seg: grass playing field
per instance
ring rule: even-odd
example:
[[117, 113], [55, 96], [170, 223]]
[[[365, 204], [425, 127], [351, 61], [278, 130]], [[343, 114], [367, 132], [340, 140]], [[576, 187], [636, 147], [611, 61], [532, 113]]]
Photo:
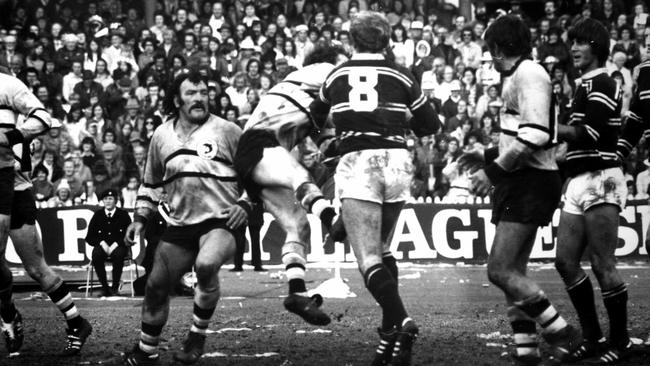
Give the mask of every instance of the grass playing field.
[[[286, 292], [285, 280], [279, 277], [278, 268], [272, 268], [269, 272], [257, 273], [249, 269], [242, 273], [221, 272], [222, 298], [210, 328], [205, 355], [198, 365], [323, 366], [368, 365], [378, 340], [376, 329], [380, 316], [380, 309], [364, 287], [359, 274], [354, 268], [341, 269], [342, 277], [356, 296], [343, 299], [325, 299], [324, 307], [334, 320], [329, 326], [320, 328], [308, 325], [298, 317], [283, 310], [282, 297]], [[485, 266], [454, 266], [406, 265], [400, 267], [400, 291], [410, 315], [419, 323], [421, 333], [414, 350], [414, 365], [510, 365], [509, 359], [503, 355], [509, 350], [509, 325], [506, 320], [503, 294], [487, 282]], [[77, 299], [77, 305], [94, 326], [94, 331], [80, 356], [70, 359], [57, 358], [65, 343], [63, 318], [50, 302], [27, 293], [17, 293], [16, 302], [25, 320], [25, 343], [19, 356], [7, 358], [6, 352], [0, 345], [0, 365], [13, 366], [38, 365], [106, 365], [119, 361], [121, 353], [133, 347], [139, 335], [141, 298], [124, 298], [114, 301], [96, 299]], [[624, 266], [621, 271], [629, 286], [629, 327], [631, 336], [646, 339], [650, 330], [650, 268], [644, 263]], [[190, 326], [192, 301], [188, 296], [172, 299], [169, 323], [163, 333], [164, 340], [161, 344], [161, 365], [172, 365], [172, 351], [179, 348]], [[574, 325], [577, 320], [557, 273], [550, 265], [531, 266], [531, 275], [540, 283], [556, 306]], [[308, 270], [309, 285], [312, 289], [333, 276], [334, 271], [326, 268]], [[640, 354], [621, 365], [650, 365], [650, 355]], [[596, 296], [601, 319], [607, 319], [598, 290]], [[603, 329], [607, 332], [607, 324], [602, 321]]]

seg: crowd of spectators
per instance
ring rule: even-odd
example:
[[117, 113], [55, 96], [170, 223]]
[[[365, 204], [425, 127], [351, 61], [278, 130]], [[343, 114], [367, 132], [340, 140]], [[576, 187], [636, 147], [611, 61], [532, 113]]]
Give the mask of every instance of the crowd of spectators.
[[[624, 115], [629, 107], [636, 65], [646, 58], [646, 3], [614, 0], [543, 2], [543, 15], [526, 14], [518, 1], [504, 2], [504, 8], [488, 10], [486, 3], [474, 2], [472, 17], [461, 16], [456, 8], [442, 1], [410, 0], [259, 0], [247, 2], [236, 0], [157, 0], [152, 25], [145, 24], [143, 1], [13, 0], [7, 23], [0, 28], [0, 70], [22, 79], [56, 119], [51, 131], [31, 143], [34, 188], [41, 208], [100, 203], [97, 197], [110, 187], [121, 192], [121, 206], [133, 207], [144, 166], [148, 144], [155, 128], [163, 122], [162, 103], [167, 83], [187, 66], [199, 67], [209, 78], [209, 103], [211, 112], [241, 126], [271, 86], [302, 65], [303, 59], [319, 42], [338, 45], [351, 52], [349, 21], [358, 12], [366, 9], [384, 12], [393, 27], [391, 53], [397, 63], [411, 70], [445, 124], [439, 135], [408, 139], [416, 167], [412, 196], [469, 197], [467, 173], [458, 166], [457, 159], [465, 151], [498, 145], [502, 104], [500, 96], [501, 76], [494, 68], [481, 35], [492, 20], [505, 12], [519, 15], [531, 26], [533, 57], [547, 69], [553, 84], [553, 100], [560, 117], [565, 119], [578, 76], [573, 69], [567, 37], [568, 28], [579, 19], [590, 17], [600, 20], [610, 31], [612, 52], [607, 68], [624, 90]], [[644, 171], [650, 166], [644, 141], [625, 164], [631, 195], [647, 196], [650, 173]], [[308, 168], [326, 182], [328, 169], [322, 165], [323, 155], [317, 150], [301, 147], [297, 153]], [[643, 178], [633, 181], [640, 172]]]

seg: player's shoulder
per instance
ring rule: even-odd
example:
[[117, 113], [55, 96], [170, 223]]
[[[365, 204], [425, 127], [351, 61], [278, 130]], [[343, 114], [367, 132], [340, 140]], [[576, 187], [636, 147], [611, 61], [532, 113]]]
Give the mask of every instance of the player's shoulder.
[[542, 81], [550, 83], [550, 77], [548, 73], [544, 67], [538, 63], [532, 60], [527, 60], [522, 61], [517, 68], [516, 72], [518, 80], [534, 82], [535, 81]]
[[591, 80], [592, 87], [590, 92], [598, 92], [607, 94], [612, 95], [616, 93], [618, 89], [618, 86], [615, 80], [605, 71], [603, 71], [594, 76]]
[[236, 137], [240, 136], [243, 130], [235, 123], [231, 122], [213, 114], [211, 114], [206, 123], [212, 126], [219, 133], [223, 133], [227, 137], [233, 136]]

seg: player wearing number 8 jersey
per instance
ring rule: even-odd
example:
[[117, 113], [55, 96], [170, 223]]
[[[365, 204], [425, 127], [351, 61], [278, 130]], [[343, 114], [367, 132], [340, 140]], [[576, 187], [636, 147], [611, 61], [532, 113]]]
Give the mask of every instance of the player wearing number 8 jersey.
[[[325, 81], [318, 98], [311, 104], [311, 110], [317, 124], [323, 126], [330, 111], [340, 140], [339, 151], [341, 158], [335, 174], [337, 193], [342, 202], [342, 215], [345, 226], [367, 288], [383, 309], [383, 320], [379, 331], [381, 342], [372, 365], [410, 365], [412, 344], [418, 333], [417, 325], [407, 314], [399, 294], [397, 284], [397, 268], [394, 261], [382, 260], [382, 251], [404, 203], [408, 197], [413, 168], [406, 144], [405, 133], [411, 129], [419, 136], [435, 133], [441, 126], [434, 110], [424, 97], [420, 87], [409, 72], [393, 63], [384, 53], [391, 33], [390, 25], [384, 16], [374, 12], [362, 12], [353, 19], [350, 31], [356, 52], [349, 61], [334, 69]], [[413, 115], [413, 119], [407, 120], [407, 110]]]

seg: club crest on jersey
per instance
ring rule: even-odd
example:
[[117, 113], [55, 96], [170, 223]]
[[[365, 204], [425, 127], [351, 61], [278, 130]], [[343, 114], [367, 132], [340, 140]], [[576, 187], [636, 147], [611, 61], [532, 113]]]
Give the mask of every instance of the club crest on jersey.
[[217, 155], [218, 149], [216, 141], [209, 139], [201, 139], [197, 144], [196, 148], [198, 156], [202, 158], [207, 160], [211, 160]]

